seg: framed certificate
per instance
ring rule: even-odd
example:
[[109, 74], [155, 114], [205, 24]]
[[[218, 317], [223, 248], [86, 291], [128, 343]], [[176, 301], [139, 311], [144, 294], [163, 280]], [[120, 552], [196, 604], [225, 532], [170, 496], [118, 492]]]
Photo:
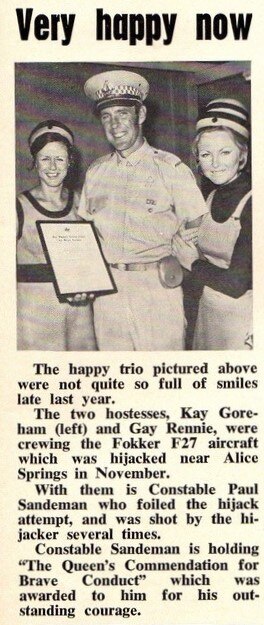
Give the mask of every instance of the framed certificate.
[[68, 296], [73, 296], [78, 293], [88, 293], [105, 294], [112, 293], [117, 291], [116, 287], [108, 266], [103, 256], [99, 240], [94, 225], [90, 222], [83, 222], [63, 221], [38, 221], [37, 226], [43, 248], [47, 261], [52, 267], [54, 274], [55, 282], [54, 286], [57, 294], [60, 299], [64, 299]]

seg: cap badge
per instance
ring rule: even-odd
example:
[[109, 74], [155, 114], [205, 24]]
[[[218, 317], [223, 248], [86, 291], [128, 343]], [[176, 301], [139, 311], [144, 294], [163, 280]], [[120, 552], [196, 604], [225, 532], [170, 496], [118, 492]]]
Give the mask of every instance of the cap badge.
[[109, 86], [109, 84], [107, 80], [104, 83], [103, 87], [102, 88], [102, 92], [105, 94], [109, 93], [111, 90]]

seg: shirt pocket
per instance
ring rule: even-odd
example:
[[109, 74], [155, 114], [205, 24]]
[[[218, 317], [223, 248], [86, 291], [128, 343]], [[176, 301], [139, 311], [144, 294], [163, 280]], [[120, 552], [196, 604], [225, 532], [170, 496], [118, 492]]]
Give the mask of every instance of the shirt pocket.
[[157, 184], [155, 184], [150, 188], [146, 188], [142, 189], [142, 201], [146, 214], [154, 215], [159, 213], [163, 213], [170, 212], [174, 210], [173, 204], [172, 203], [173, 201], [165, 187]]

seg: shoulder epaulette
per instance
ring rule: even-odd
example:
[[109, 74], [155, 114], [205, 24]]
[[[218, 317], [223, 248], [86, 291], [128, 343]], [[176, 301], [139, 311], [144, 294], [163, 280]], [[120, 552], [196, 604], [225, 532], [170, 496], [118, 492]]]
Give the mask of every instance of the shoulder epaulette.
[[114, 153], [113, 151], [112, 153], [110, 153], [98, 158], [89, 165], [88, 170], [89, 171], [90, 171], [102, 164], [110, 160], [112, 157]]
[[182, 163], [181, 159], [172, 153], [161, 150], [153, 149], [154, 154], [154, 158], [155, 157], [160, 161], [164, 162], [172, 166], [172, 167], [176, 167]]

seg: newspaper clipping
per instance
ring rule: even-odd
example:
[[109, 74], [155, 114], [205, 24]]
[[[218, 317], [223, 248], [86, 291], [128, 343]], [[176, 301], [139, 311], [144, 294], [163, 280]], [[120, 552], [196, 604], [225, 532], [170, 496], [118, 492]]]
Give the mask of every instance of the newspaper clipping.
[[263, 621], [263, 459], [262, 390], [264, 337], [262, 317], [263, 177], [263, 12], [259, 2], [171, 2], [106, 1], [12, 2], [1, 6], [2, 49], [1, 88], [2, 291], [1, 314], [1, 534], [2, 538], [1, 595], [1, 625], [50, 625], [66, 623], [120, 625], [126, 618], [139, 625], [260, 625]]

